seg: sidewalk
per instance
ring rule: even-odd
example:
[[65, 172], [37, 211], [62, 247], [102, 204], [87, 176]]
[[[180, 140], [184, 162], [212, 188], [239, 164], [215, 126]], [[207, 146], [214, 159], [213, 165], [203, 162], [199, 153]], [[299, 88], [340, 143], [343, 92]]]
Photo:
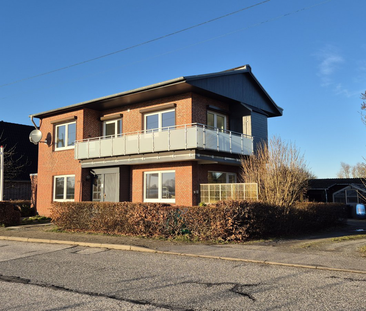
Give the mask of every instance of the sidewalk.
[[[73, 233], [53, 232], [53, 224], [37, 225], [30, 225], [4, 228], [0, 228], [0, 240], [11, 240], [29, 242], [52, 243], [59, 243], [84, 246], [147, 252], [153, 252], [178, 255], [202, 257], [266, 264], [301, 267], [310, 269], [337, 270], [366, 274], [366, 259], [358, 249], [366, 244], [366, 220], [349, 220], [347, 226], [339, 228], [316, 235], [299, 238], [273, 241], [260, 241], [242, 244], [216, 244], [175, 242], [144, 238], [121, 236], [111, 236], [95, 234]], [[361, 234], [364, 235], [355, 239], [354, 237]], [[338, 237], [341, 241], [333, 241]]]

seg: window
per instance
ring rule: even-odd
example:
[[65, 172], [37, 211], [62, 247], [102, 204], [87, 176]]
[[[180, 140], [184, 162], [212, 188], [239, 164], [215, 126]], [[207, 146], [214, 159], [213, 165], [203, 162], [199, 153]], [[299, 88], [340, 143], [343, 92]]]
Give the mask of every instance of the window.
[[164, 202], [175, 203], [175, 171], [159, 171], [155, 172], [144, 172], [144, 202]]
[[173, 109], [169, 110], [161, 111], [153, 113], [145, 114], [144, 119], [144, 128], [145, 130], [150, 132], [156, 129], [162, 129], [166, 130], [170, 127], [174, 127], [175, 125], [175, 110]]
[[63, 176], [55, 176], [54, 179], [54, 201], [73, 201], [74, 199], [75, 185], [75, 176], [73, 175], [65, 175]]
[[215, 113], [217, 112], [208, 111], [207, 114], [207, 125], [209, 128], [213, 128], [218, 129], [222, 131], [226, 130], [226, 116], [221, 114]]
[[113, 136], [117, 137], [118, 135], [122, 133], [122, 119], [115, 119], [117, 120], [112, 120], [104, 121], [103, 126], [103, 132], [104, 136], [108, 137]]
[[76, 122], [70, 122], [72, 123], [61, 124], [56, 126], [56, 143], [55, 150], [75, 148], [74, 147], [74, 146], [76, 138]]
[[221, 172], [217, 172], [209, 171], [208, 174], [208, 183], [236, 183], [236, 175], [235, 173]]

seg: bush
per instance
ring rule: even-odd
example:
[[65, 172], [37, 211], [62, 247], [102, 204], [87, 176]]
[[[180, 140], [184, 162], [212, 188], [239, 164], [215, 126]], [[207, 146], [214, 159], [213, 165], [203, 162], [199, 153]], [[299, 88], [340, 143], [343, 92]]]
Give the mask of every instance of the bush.
[[290, 207], [275, 206], [260, 202], [234, 201], [223, 201], [212, 205], [188, 207], [154, 203], [108, 202], [64, 202], [54, 203], [51, 210], [52, 221], [61, 229], [116, 234], [171, 238], [184, 235], [186, 240], [211, 241], [243, 241], [255, 238], [262, 238], [304, 233], [310, 231], [322, 229], [336, 225], [345, 218], [345, 206], [338, 204], [310, 203], [300, 203]]
[[0, 225], [10, 226], [12, 225], [16, 225], [20, 224], [21, 214], [20, 212], [15, 205], [9, 202], [5, 202], [4, 201], [0, 202]]
[[35, 216], [36, 214], [36, 210], [35, 208], [31, 208], [31, 201], [27, 200], [16, 200], [12, 201], [9, 202], [13, 203], [16, 206], [21, 213], [21, 217], [26, 217]]

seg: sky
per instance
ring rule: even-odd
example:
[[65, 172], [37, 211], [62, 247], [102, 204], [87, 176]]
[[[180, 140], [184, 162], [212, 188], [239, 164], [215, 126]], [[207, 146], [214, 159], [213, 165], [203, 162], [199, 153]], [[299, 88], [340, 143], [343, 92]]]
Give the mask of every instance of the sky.
[[296, 146], [304, 157], [312, 173], [319, 178], [335, 178], [343, 162], [354, 165], [366, 158], [366, 125], [362, 124], [360, 112], [361, 95], [366, 89], [366, 42], [364, 38], [366, 1], [362, 0], [161, 0], [0, 0], [0, 121], [32, 125], [29, 115], [50, 110], [180, 77], [221, 71], [249, 64], [253, 73], [278, 106], [284, 109], [283, 117], [268, 119], [269, 138], [275, 136]]

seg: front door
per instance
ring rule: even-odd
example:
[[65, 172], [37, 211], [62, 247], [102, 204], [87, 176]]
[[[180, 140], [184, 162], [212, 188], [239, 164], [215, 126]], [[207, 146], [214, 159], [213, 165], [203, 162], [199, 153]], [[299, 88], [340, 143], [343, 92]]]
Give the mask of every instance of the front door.
[[92, 200], [102, 202], [119, 202], [119, 172], [117, 167], [112, 169], [94, 169], [95, 174], [94, 179], [92, 193]]

